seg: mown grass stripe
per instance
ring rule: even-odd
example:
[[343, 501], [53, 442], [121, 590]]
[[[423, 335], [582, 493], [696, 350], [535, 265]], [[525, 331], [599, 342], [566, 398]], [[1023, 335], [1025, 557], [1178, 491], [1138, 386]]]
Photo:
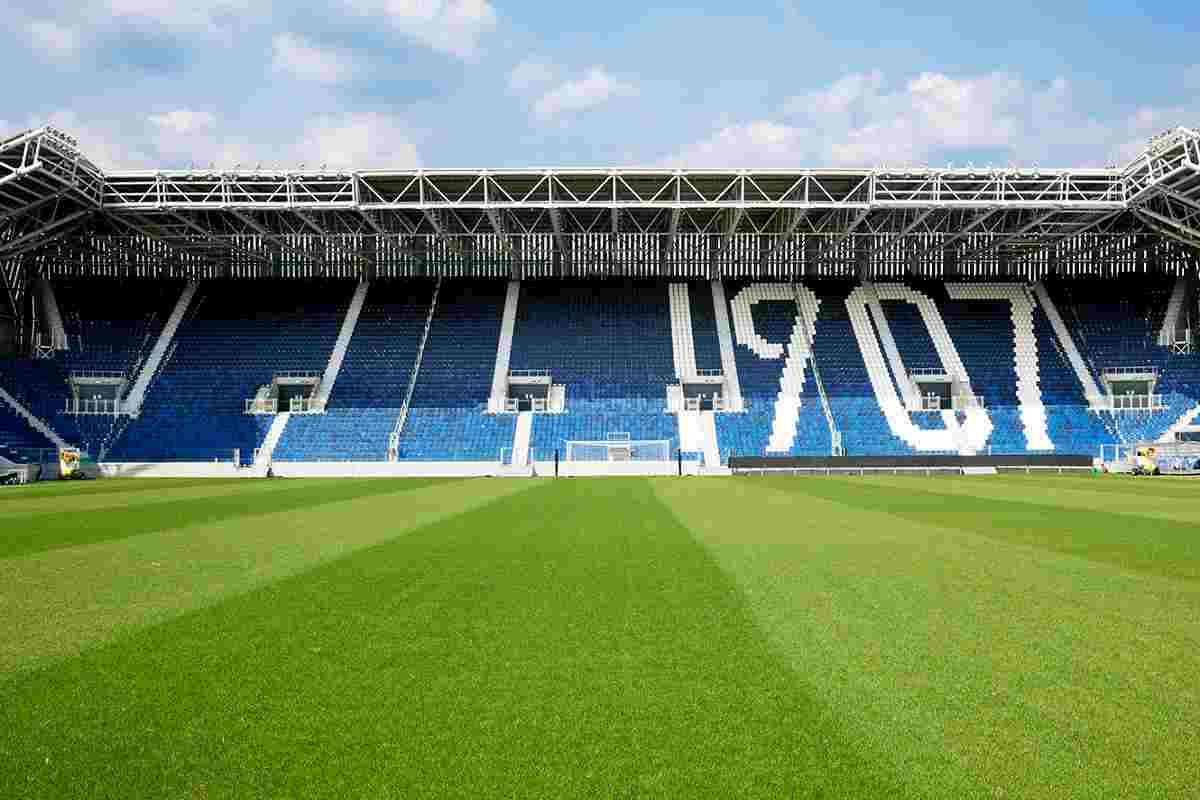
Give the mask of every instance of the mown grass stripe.
[[1194, 731], [1200, 727], [1200, 696], [1194, 676], [1200, 637], [1200, 588], [1194, 583], [1127, 571], [1110, 564], [845, 505], [810, 494], [778, 490], [761, 481], [741, 478], [720, 481], [660, 480], [654, 488], [745, 592], [751, 611], [796, 673], [828, 702], [852, 734], [885, 757], [908, 783], [929, 797], [1191, 797], [1200, 792]]
[[1122, 479], [1098, 478], [1083, 482], [1051, 476], [1032, 477], [1017, 481], [997, 481], [991, 476], [965, 477], [941, 476], [932, 483], [929, 477], [909, 475], [860, 476], [855, 480], [897, 488], [913, 488], [923, 491], [933, 490], [940, 494], [1006, 500], [1017, 498], [1022, 502], [1060, 507], [1066, 512], [1073, 510], [1095, 511], [1101, 508], [1105, 514], [1131, 514], [1136, 516], [1160, 518], [1190, 524], [1200, 520], [1200, 484], [1196, 484], [1197, 491], [1168, 497], [1141, 491], [1148, 483]]
[[296, 486], [284, 480], [269, 481], [250, 479], [231, 481], [193, 482], [177, 484], [168, 479], [120, 479], [111, 483], [128, 483], [127, 491], [111, 491], [100, 493], [78, 493], [74, 490], [78, 484], [57, 484], [56, 492], [28, 498], [19, 503], [0, 504], [0, 526], [15, 517], [20, 518], [41, 514], [59, 515], [65, 512], [77, 514], [82, 512], [93, 513], [124, 509], [129, 506], [161, 501], [166, 498], [177, 500], [218, 496], [237, 495], [250, 496], [273, 491], [285, 491]]
[[1059, 474], [1049, 471], [1040, 473], [1002, 473], [996, 476], [984, 476], [987, 482], [1008, 484], [1014, 487], [1043, 487], [1049, 489], [1056, 487], [1067, 487], [1115, 493], [1148, 498], [1155, 497], [1166, 499], [1193, 499], [1200, 490], [1200, 479], [1178, 476], [1136, 477], [1126, 475], [1112, 474], [1097, 475]]
[[72, 496], [115, 494], [127, 494], [133, 491], [159, 491], [202, 486], [240, 485], [247, 479], [236, 478], [118, 478], [79, 482], [46, 481], [5, 488], [0, 494], [0, 507], [10, 504], [18, 504], [44, 497], [56, 498], [68, 493]]
[[[0, 534], [0, 560], [43, 551], [141, 535], [154, 532], [214, 523], [225, 520], [310, 508], [346, 500], [408, 491], [437, 483], [440, 479], [388, 479], [372, 478], [317, 481], [287, 481], [284, 489], [272, 481], [262, 481], [263, 490], [255, 492], [253, 486], [247, 486], [247, 492], [181, 499], [154, 494], [154, 502], [132, 502], [119, 510], [110, 510], [102, 514], [72, 513], [68, 502], [58, 514], [37, 513], [8, 515], [4, 519], [4, 529]], [[152, 496], [144, 495], [135, 499], [146, 501]]]
[[935, 526], [968, 531], [993, 538], [1101, 561], [1127, 569], [1183, 580], [1200, 581], [1200, 528], [1193, 523], [1108, 510], [1099, 501], [1094, 509], [1072, 508], [1024, 500], [1018, 487], [1009, 499], [939, 492], [936, 481], [918, 487], [909, 480], [887, 484], [878, 479], [864, 481], [853, 477], [761, 478], [759, 484], [800, 496], [830, 500], [850, 510], [880, 511], [899, 518]]
[[897, 797], [904, 789], [863, 743], [849, 740], [821, 702], [805, 691], [756, 626], [736, 588], [641, 479], [552, 481], [294, 577], [0, 685], [0, 728], [11, 734], [0, 747], [0, 795], [206, 797]]
[[[84, 546], [54, 549], [0, 562], [0, 674], [0, 680], [110, 640], [139, 627], [167, 620], [408, 532], [414, 528], [532, 487], [527, 481], [496, 479], [484, 481], [455, 481], [414, 486], [403, 492], [354, 498], [332, 503], [111, 540]], [[264, 482], [242, 483], [245, 503], [256, 504]]]

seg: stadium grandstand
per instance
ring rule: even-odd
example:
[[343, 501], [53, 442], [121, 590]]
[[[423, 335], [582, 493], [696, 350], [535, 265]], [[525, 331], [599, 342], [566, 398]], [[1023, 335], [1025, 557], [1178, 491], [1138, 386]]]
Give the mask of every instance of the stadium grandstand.
[[46, 126], [0, 140], [0, 468], [54, 464], [63, 448], [79, 448], [106, 474], [452, 475], [725, 472], [731, 468], [804, 469], [993, 465], [1083, 467], [1156, 443], [1175, 468], [1194, 468], [1200, 432], [1200, 294], [1200, 133], [1180, 127], [1153, 138], [1134, 162], [1106, 169], [880, 167], [869, 169], [725, 170], [595, 169], [344, 171], [263, 169], [105, 172], [65, 133]]

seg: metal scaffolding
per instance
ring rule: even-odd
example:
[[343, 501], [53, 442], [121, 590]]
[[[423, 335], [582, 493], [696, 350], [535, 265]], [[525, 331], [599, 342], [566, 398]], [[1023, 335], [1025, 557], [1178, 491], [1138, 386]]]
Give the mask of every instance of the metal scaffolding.
[[1123, 169], [962, 168], [753, 170], [579, 169], [358, 171], [291, 170], [169, 170], [103, 173], [80, 154], [71, 138], [45, 127], [0, 143], [0, 260], [11, 283], [20, 283], [19, 260], [38, 274], [174, 275], [184, 277], [445, 276], [518, 278], [592, 276], [795, 279], [824, 276], [868, 278], [928, 276], [1037, 278], [1046, 275], [1152, 268], [1177, 273], [1195, 270], [1200, 236], [1200, 159], [1197, 133], [1181, 127], [1153, 139], [1142, 156]]
[[1152, 139], [1145, 153], [1137, 158], [1123, 173], [1130, 210], [1153, 232], [1193, 247], [1200, 247], [1200, 135], [1193, 129], [1177, 128]]

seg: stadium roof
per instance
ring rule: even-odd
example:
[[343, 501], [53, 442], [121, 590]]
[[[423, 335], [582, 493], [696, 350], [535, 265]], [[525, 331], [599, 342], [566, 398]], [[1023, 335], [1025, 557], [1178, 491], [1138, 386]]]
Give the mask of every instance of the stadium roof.
[[961, 168], [694, 170], [644, 169], [412, 170], [390, 171], [290, 170], [166, 170], [105, 172], [88, 159], [71, 136], [45, 126], [0, 141], [0, 262], [15, 281], [18, 261], [98, 271], [111, 264], [132, 273], [178, 271], [190, 274], [451, 274], [622, 274], [727, 275], [858, 274], [1016, 274], [1156, 257], [1192, 269], [1200, 242], [1200, 133], [1181, 127], [1151, 139], [1144, 152], [1123, 169]]

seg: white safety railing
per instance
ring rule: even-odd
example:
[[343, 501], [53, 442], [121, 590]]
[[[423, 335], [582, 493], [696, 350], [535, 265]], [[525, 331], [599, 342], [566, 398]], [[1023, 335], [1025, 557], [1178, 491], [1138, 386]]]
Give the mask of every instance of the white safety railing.
[[116, 371], [90, 370], [85, 370], [81, 371], [72, 371], [70, 375], [71, 381], [101, 381], [124, 380], [126, 376], [124, 372]]
[[1152, 365], [1135, 365], [1133, 366], [1126, 366], [1110, 367], [1102, 369], [1102, 376], [1108, 378], [1118, 378], [1124, 375], [1152, 375], [1157, 377], [1159, 373], [1158, 368]]
[[723, 378], [723, 370], [715, 369], [696, 369], [695, 374], [697, 378]]
[[1137, 394], [1129, 393], [1122, 395], [1111, 395], [1110, 400], [1112, 410], [1152, 410], [1164, 408], [1163, 398], [1162, 394]]
[[510, 379], [517, 378], [546, 378], [551, 377], [551, 370], [547, 369], [523, 369], [521, 370], [510, 370], [509, 375]]
[[949, 371], [945, 369], [931, 368], [916, 368], [908, 370], [910, 377], [945, 377], [953, 379], [954, 375]]
[[320, 379], [322, 373], [313, 371], [287, 371], [283, 372], [278, 372], [274, 374], [275, 380], [284, 379], [293, 379], [316, 380]]
[[103, 415], [116, 416], [122, 413], [122, 403], [116, 399], [94, 398], [90, 399], [80, 398], [68, 398], [65, 402], [64, 413], [74, 415]]
[[1186, 355], [1192, 353], [1192, 330], [1189, 328], [1182, 331], [1182, 336], [1177, 331], [1168, 343], [1171, 348], [1173, 353]]
[[954, 395], [953, 402], [956, 409], [977, 408], [985, 408], [985, 401], [982, 395], [966, 393]]
[[245, 414], [277, 414], [278, 402], [277, 398], [252, 398], [245, 401]]
[[314, 398], [300, 397], [294, 397], [289, 399], [289, 409], [291, 413], [297, 413], [301, 414], [314, 413], [320, 410], [320, 405]]

